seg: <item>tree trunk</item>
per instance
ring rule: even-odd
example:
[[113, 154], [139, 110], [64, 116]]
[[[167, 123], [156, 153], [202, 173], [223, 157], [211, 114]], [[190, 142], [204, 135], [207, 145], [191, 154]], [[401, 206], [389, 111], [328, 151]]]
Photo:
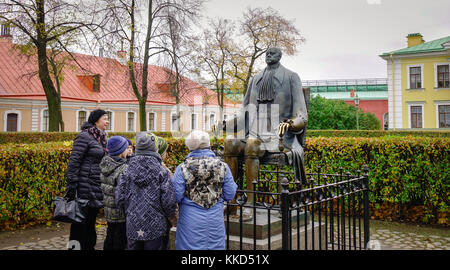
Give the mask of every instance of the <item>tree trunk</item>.
[[60, 96], [56, 90], [52, 80], [50, 76], [50, 72], [48, 67], [47, 50], [47, 37], [45, 31], [45, 18], [44, 1], [36, 1], [37, 8], [36, 13], [37, 18], [36, 29], [38, 33], [37, 36], [37, 44], [35, 44], [37, 48], [38, 62], [39, 71], [38, 72], [41, 83], [45, 93], [48, 105], [49, 117], [49, 131], [60, 131], [60, 124], [62, 121], [61, 105]]
[[140, 99], [139, 102], [139, 115], [140, 127], [140, 131], [147, 131], [146, 118], [146, 99]]
[[60, 131], [60, 125], [62, 121], [61, 104], [60, 97], [57, 92], [55, 88], [51, 79], [48, 67], [46, 53], [46, 47], [45, 43], [38, 47], [38, 54], [39, 78], [43, 87], [46, 97], [48, 105], [49, 115], [49, 127], [48, 131]]
[[243, 91], [244, 96], [245, 96], [251, 76], [252, 76], [253, 66], [255, 62], [256, 58], [253, 56], [251, 60], [251, 62], [249, 66], [247, 76], [244, 82], [243, 87], [244, 88]]
[[177, 124], [176, 122], [177, 126], [176, 129], [177, 131], [181, 131], [181, 121], [180, 117], [181, 119], [180, 112], [180, 105], [179, 100], [180, 99], [176, 98], [176, 108]]

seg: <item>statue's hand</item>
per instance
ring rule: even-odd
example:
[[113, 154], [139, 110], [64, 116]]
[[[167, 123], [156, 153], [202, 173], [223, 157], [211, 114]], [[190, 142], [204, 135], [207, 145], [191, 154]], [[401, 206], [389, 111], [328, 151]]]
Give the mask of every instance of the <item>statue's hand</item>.
[[286, 119], [288, 120], [285, 120], [279, 124], [277, 131], [279, 137], [282, 138], [286, 132], [287, 131], [288, 131], [292, 124], [292, 120], [290, 119]]

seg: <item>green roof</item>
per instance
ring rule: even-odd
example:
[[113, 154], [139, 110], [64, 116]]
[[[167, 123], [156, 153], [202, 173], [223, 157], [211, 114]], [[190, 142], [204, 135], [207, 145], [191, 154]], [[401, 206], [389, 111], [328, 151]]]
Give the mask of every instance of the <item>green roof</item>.
[[[350, 92], [334, 92], [312, 93], [311, 91], [311, 97], [315, 97], [315, 96], [319, 95], [326, 99], [345, 100], [355, 100], [353, 99], [355, 98], [350, 96]], [[358, 97], [362, 100], [387, 100], [388, 98], [388, 93], [387, 91], [381, 92], [382, 91], [379, 91], [375, 92], [357, 92]]]
[[442, 46], [445, 43], [450, 42], [450, 36], [448, 36], [443, 38], [427, 42], [414, 46], [394, 51], [382, 54], [382, 56], [387, 56], [391, 54], [395, 55], [410, 54], [423, 53], [434, 52], [443, 51], [447, 50]]
[[367, 84], [369, 85], [340, 85], [318, 86], [310, 86], [310, 90], [312, 93], [321, 92], [350, 92], [351, 90], [352, 89], [359, 92], [360, 91], [386, 91], [387, 93], [388, 89], [387, 84], [383, 84], [373, 85]]

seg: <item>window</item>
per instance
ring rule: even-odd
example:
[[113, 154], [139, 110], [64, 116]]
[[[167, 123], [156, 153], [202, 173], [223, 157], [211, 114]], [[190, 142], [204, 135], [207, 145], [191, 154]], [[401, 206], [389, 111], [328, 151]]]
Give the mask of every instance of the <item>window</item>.
[[450, 128], [450, 105], [440, 105], [438, 106], [439, 116], [439, 128]]
[[154, 131], [156, 127], [155, 115], [156, 114], [152, 112], [150, 113], [149, 114], [149, 128], [148, 126], [149, 131]]
[[41, 131], [46, 132], [49, 130], [49, 113], [48, 109], [44, 109], [43, 111], [42, 109], [41, 127]]
[[135, 113], [133, 112], [128, 112], [127, 115], [127, 131], [130, 132], [134, 132], [135, 130]]
[[83, 123], [87, 121], [87, 112], [85, 111], [78, 111], [78, 124], [77, 122], [78, 131], [81, 131], [81, 126], [82, 128]]
[[421, 67], [410, 67], [410, 89], [417, 89], [422, 87], [421, 76]]
[[106, 115], [107, 113], [109, 123], [106, 130], [108, 131], [112, 131], [113, 129], [113, 112], [111, 111], [106, 111]]
[[171, 115], [171, 130], [173, 131], [177, 131], [178, 129], [177, 120], [177, 116], [175, 113]]
[[210, 130], [212, 128], [215, 123], [215, 114], [210, 114], [210, 126], [209, 124]]
[[192, 115], [191, 113], [191, 130], [193, 130], [197, 129], [197, 115], [193, 113]]
[[449, 65], [438, 65], [437, 68], [437, 77], [438, 85], [436, 85], [440, 88], [446, 88], [450, 87], [449, 84]]
[[93, 91], [98, 92], [99, 92], [100, 88], [100, 76], [98, 73], [97, 75], [93, 75]]
[[7, 126], [6, 131], [9, 132], [17, 132], [18, 130], [18, 121], [19, 115], [16, 113], [8, 113], [7, 116]]
[[411, 115], [411, 128], [422, 128], [422, 106], [412, 106], [410, 107]]

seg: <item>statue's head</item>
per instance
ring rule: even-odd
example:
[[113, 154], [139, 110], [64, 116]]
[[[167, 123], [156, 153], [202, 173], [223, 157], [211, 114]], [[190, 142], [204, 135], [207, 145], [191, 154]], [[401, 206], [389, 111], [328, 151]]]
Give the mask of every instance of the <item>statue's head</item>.
[[266, 57], [265, 59], [267, 64], [271, 65], [279, 62], [282, 56], [282, 53], [280, 49], [275, 47], [271, 47], [273, 48], [269, 48], [266, 53]]

